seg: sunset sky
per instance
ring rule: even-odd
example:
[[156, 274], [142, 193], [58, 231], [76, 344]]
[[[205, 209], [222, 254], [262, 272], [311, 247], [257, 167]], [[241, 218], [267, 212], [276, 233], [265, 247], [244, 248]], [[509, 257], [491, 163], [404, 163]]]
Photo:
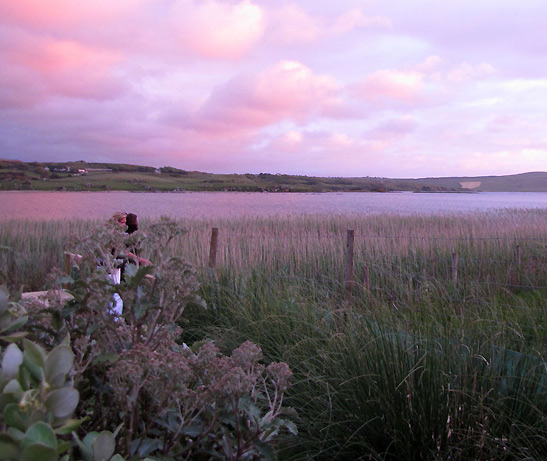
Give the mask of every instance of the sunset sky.
[[80, 160], [166, 166], [217, 173], [281, 173], [320, 176], [363, 176], [408, 177], [498, 175], [547, 170], [547, 0], [121, 0], [0, 0], [0, 158], [34, 161]]

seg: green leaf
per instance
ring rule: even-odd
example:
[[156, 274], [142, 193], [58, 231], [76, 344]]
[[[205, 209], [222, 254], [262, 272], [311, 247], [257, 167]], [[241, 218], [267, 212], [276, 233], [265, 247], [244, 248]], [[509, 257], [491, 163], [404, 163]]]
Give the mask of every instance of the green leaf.
[[78, 391], [70, 387], [66, 387], [53, 391], [46, 400], [45, 405], [47, 410], [53, 413], [54, 417], [60, 419], [69, 418], [76, 408], [79, 400], [79, 395]]
[[27, 428], [20, 408], [17, 403], [12, 403], [5, 406], [3, 414], [3, 418], [5, 422], [8, 426], [13, 427], [24, 432]]
[[34, 444], [40, 444], [51, 448], [55, 450], [57, 449], [57, 440], [55, 434], [53, 430], [47, 423], [41, 422], [37, 422], [29, 428], [26, 432], [22, 442], [22, 448], [24, 449]]
[[0, 433], [0, 460], [12, 460], [19, 459], [20, 453], [19, 443], [8, 434]]
[[91, 461], [90, 458], [90, 449], [83, 442], [78, 436], [75, 432], [74, 433], [73, 431], [72, 436], [77, 445], [80, 450], [81, 456], [83, 457], [84, 461]]
[[238, 404], [238, 408], [243, 411], [251, 418], [256, 421], [260, 419], [260, 410], [257, 406], [252, 400], [249, 395], [243, 395], [239, 400]]
[[46, 416], [45, 412], [41, 409], [34, 409], [36, 410], [32, 411], [28, 419], [28, 423], [26, 423], [30, 426], [37, 422], [46, 420]]
[[297, 427], [295, 423], [291, 421], [285, 421], [284, 419], [284, 424], [285, 426], [291, 434], [296, 435], [294, 436], [298, 435], [298, 431]]
[[186, 426], [181, 429], [181, 433], [193, 438], [198, 437], [204, 430], [203, 424], [196, 424], [192, 425]]
[[134, 440], [131, 448], [131, 452], [134, 452], [136, 448], [138, 453], [139, 457], [143, 458], [157, 450], [162, 448], [163, 444], [161, 440], [157, 439], [146, 438], [143, 440]]
[[11, 331], [16, 330], [24, 325], [25, 325], [28, 320], [28, 316], [22, 316], [13, 321], [5, 330], [7, 332]]
[[[127, 283], [130, 288], [134, 288], [141, 284], [146, 275], [151, 275], [154, 271], [154, 266], [151, 265], [147, 266], [140, 266], [134, 275], [131, 272], [133, 267], [137, 267], [133, 265], [128, 265], [126, 272], [126, 276], [129, 275]], [[129, 269], [129, 273], [127, 273], [128, 268]]]
[[7, 431], [7, 434], [20, 443], [23, 439], [25, 434], [24, 432], [12, 427], [9, 427]]
[[4, 393], [0, 394], [0, 414], [3, 414], [4, 410], [6, 406], [7, 405], [11, 403], [16, 403], [17, 401], [12, 394], [7, 393]]
[[70, 434], [78, 428], [84, 421], [83, 419], [78, 420], [74, 419], [69, 419], [61, 426], [55, 429], [55, 433], [61, 435], [66, 435]]
[[25, 339], [23, 340], [24, 346], [24, 363], [34, 378], [41, 381], [43, 377], [46, 355], [42, 348], [31, 341]]
[[20, 461], [56, 461], [59, 459], [55, 449], [41, 444], [33, 444], [24, 449], [21, 455]]
[[262, 456], [261, 459], [267, 461], [275, 461], [277, 458], [275, 453], [271, 446], [259, 440], [256, 440], [252, 442], [254, 446], [257, 450]]
[[107, 363], [112, 364], [116, 363], [119, 359], [119, 354], [111, 353], [107, 353], [109, 354], [101, 354], [99, 355], [94, 359], [92, 363], [95, 365], [103, 363]]
[[57, 452], [58, 456], [67, 451], [71, 448], [72, 445], [70, 441], [66, 441], [62, 442], [58, 442]]
[[45, 363], [45, 377], [48, 383], [54, 387], [59, 387], [63, 385], [66, 379], [66, 376], [72, 368], [74, 355], [70, 347], [63, 345], [59, 345], [52, 350], [47, 357]]
[[115, 440], [113, 434], [109, 431], [103, 431], [92, 441], [93, 457], [93, 461], [102, 461], [109, 460], [113, 454], [115, 449]]
[[21, 385], [17, 379], [13, 379], [7, 383], [2, 391], [5, 394], [13, 394], [14, 398], [18, 400], [22, 397], [23, 393], [23, 389], [22, 389]]
[[125, 457], [124, 459], [121, 455], [117, 454], [113, 456], [110, 460], [111, 461], [125, 461]]
[[23, 361], [23, 354], [21, 350], [14, 344], [10, 344], [6, 349], [3, 356], [2, 361], [2, 372], [6, 378], [10, 379], [16, 376], [18, 372], [19, 368]]
[[92, 445], [93, 441], [97, 436], [98, 438], [99, 433], [95, 431], [92, 431], [86, 435], [82, 441], [84, 449], [85, 448], [86, 449], [90, 452], [92, 451]]
[[30, 333], [27, 332], [18, 332], [5, 336], [0, 336], [0, 339], [9, 343], [14, 343], [25, 337]]

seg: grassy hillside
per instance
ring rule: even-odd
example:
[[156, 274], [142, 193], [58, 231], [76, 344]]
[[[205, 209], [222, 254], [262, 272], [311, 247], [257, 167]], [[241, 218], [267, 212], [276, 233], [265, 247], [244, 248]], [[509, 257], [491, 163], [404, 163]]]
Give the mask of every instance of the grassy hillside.
[[514, 192], [547, 192], [547, 172], [530, 172], [528, 173], [500, 176], [462, 177], [438, 178], [426, 178], [416, 180], [420, 183], [427, 184], [433, 184], [439, 187], [452, 189], [462, 188], [461, 184], [467, 185], [471, 186], [471, 190], [477, 191], [494, 192], [501, 192], [505, 191]]
[[378, 192], [401, 191], [430, 192], [449, 192], [468, 191], [462, 185], [472, 185], [476, 191], [547, 191], [547, 173], [529, 173], [517, 175], [496, 177], [397, 179], [364, 177], [360, 178], [318, 177], [261, 173], [257, 174], [216, 174], [183, 170], [171, 167], [156, 168], [148, 166], [121, 164], [79, 162], [55, 163], [24, 162], [9, 160], [0, 160], [0, 190], [43, 190], [96, 191], [117, 190], [157, 192], [162, 191], [233, 191], [256, 192]]

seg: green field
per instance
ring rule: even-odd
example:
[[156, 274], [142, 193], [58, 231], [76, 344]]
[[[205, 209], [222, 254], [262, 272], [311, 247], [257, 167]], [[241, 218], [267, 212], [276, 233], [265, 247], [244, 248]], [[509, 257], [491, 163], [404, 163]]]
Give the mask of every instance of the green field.
[[[143, 253], [151, 259], [179, 255], [196, 265], [201, 294], [209, 306], [206, 311], [190, 306], [185, 310], [180, 339], [187, 344], [209, 339], [227, 353], [249, 339], [261, 347], [266, 361], [286, 361], [293, 372], [293, 385], [283, 402], [295, 409], [298, 435], [285, 434], [274, 444], [280, 459], [409, 459], [545, 459], [547, 455], [547, 217], [543, 210], [509, 211], [452, 216], [324, 216], [180, 221], [188, 232], [175, 238], [163, 255]], [[63, 265], [63, 250], [79, 251], [70, 236], [86, 236], [97, 224], [90, 221], [0, 222], [1, 267], [9, 287], [26, 291], [42, 289], [51, 267]], [[346, 236], [349, 229], [354, 231], [354, 285], [351, 297], [346, 290]], [[212, 227], [220, 229], [215, 269], [208, 268]], [[142, 221], [143, 235], [157, 221]], [[457, 255], [457, 278], [454, 272], [453, 257]]]
[[97, 191], [114, 190], [156, 192], [179, 191], [231, 191], [254, 192], [371, 192], [404, 191], [427, 192], [470, 192], [460, 184], [465, 181], [480, 184], [473, 191], [518, 191], [547, 192], [547, 173], [541, 172], [496, 177], [399, 179], [364, 177], [345, 178], [329, 177], [316, 177], [281, 174], [216, 174], [183, 170], [171, 167], [156, 168], [147, 166], [120, 164], [77, 162], [55, 163], [22, 162], [5, 160], [0, 160], [0, 190], [32, 190], [51, 191], [55, 190], [78, 191]]

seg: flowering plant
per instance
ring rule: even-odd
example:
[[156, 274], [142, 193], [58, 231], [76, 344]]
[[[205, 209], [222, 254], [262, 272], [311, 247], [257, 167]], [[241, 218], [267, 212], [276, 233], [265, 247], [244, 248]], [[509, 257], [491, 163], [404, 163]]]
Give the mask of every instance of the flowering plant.
[[[74, 359], [72, 377], [81, 397], [76, 415], [86, 420], [81, 427], [88, 430], [110, 430], [117, 434], [117, 451], [125, 456], [134, 457], [160, 456], [164, 459], [270, 459], [275, 457], [271, 444], [281, 430], [297, 433], [294, 424], [281, 416], [291, 412], [283, 407], [283, 397], [290, 385], [291, 371], [286, 363], [261, 364], [262, 352], [259, 346], [247, 341], [229, 355], [223, 355], [213, 343], [207, 342], [189, 347], [180, 341], [182, 330], [179, 325], [187, 305], [196, 304], [206, 308], [205, 303], [196, 293], [199, 287], [194, 267], [180, 257], [165, 257], [167, 244], [185, 231], [175, 221], [163, 218], [148, 235], [138, 235], [139, 251], [145, 251], [154, 264], [141, 267], [129, 263], [125, 269], [125, 282], [117, 285], [106, 275], [116, 264], [120, 249], [136, 243], [136, 235], [126, 236], [115, 226], [98, 229], [85, 239], [73, 243], [80, 256], [75, 262], [79, 276], [74, 280], [61, 277], [55, 279], [57, 283], [68, 283], [73, 299], [67, 303], [51, 295], [46, 306], [34, 306], [31, 324], [37, 339], [52, 348], [69, 333]], [[114, 293], [123, 299], [123, 313], [119, 316], [112, 308]]]

